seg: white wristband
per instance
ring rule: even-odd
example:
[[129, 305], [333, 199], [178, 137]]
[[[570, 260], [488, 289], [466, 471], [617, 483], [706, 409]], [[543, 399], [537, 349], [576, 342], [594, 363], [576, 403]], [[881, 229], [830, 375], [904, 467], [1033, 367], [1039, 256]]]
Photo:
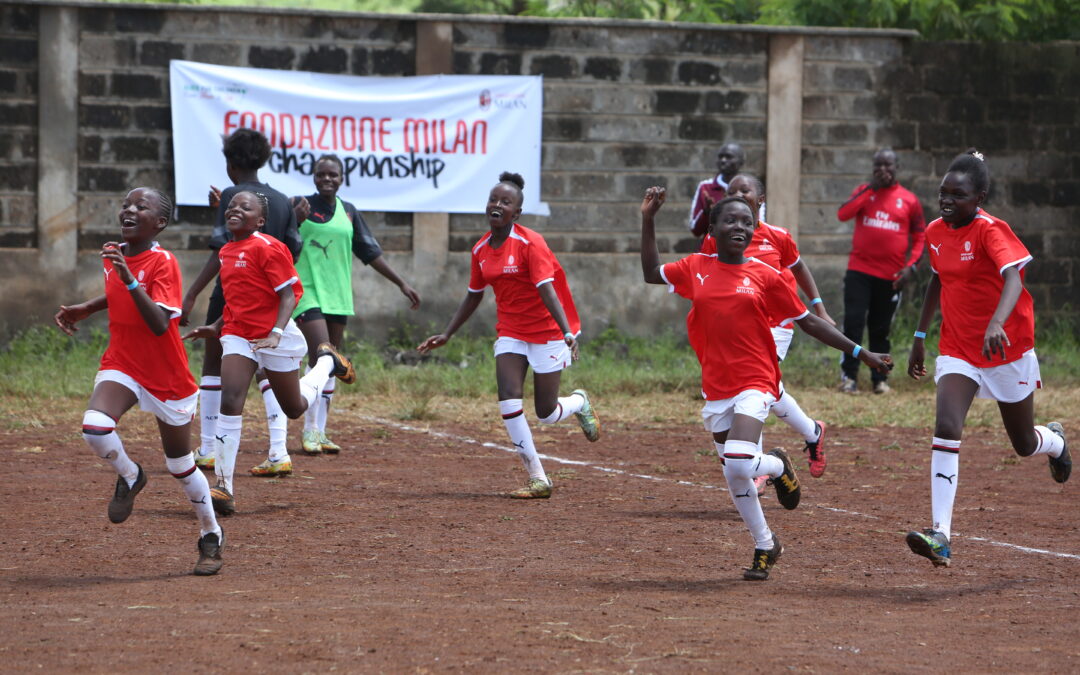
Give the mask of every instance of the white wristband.
[[574, 334], [570, 332], [566, 332], [564, 335], [564, 340], [570, 338], [568, 339], [573, 339], [575, 338]]
[[283, 335], [283, 329], [275, 326], [271, 329], [271, 333], [275, 333], [279, 335]]

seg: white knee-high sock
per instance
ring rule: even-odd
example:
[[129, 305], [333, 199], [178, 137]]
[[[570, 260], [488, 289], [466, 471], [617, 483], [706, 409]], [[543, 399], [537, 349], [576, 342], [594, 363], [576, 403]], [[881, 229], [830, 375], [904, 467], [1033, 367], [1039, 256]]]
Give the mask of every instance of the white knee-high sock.
[[570, 396], [558, 398], [555, 410], [545, 418], [539, 418], [540, 422], [546, 424], [553, 424], [563, 420], [578, 412], [583, 408], [585, 401], [584, 397], [578, 394], [571, 394]]
[[778, 401], [773, 404], [772, 412], [794, 430], [803, 436], [806, 441], [812, 443], [818, 440], [819, 435], [816, 422], [805, 413], [794, 398], [785, 390]]
[[753, 479], [760, 471], [759, 461], [760, 456], [753, 442], [728, 440], [724, 445], [724, 473], [733, 502], [755, 542], [755, 549], [772, 549], [772, 533], [766, 522]]
[[116, 422], [109, 416], [99, 411], [87, 410], [84, 414], [82, 430], [84, 438], [95, 454], [104, 459], [127, 481], [129, 488], [138, 479], [138, 467], [128, 456], [119, 437], [115, 431]]
[[336, 387], [336, 378], [331, 377], [323, 387], [320, 399], [316, 404], [316, 421], [318, 432], [325, 433], [329, 412], [332, 400]]
[[328, 355], [323, 355], [300, 380], [300, 388], [301, 394], [307, 402], [308, 408], [311, 408], [327, 381], [331, 376], [334, 366], [333, 358]]
[[220, 414], [217, 421], [217, 432], [215, 438], [215, 474], [229, 492], [233, 493], [233, 478], [236, 459], [239, 447], [242, 428], [242, 415], [230, 415]]
[[200, 383], [199, 394], [200, 428], [200, 455], [204, 456], [213, 454], [216, 423], [220, 410], [221, 386], [221, 376], [202, 376]]
[[1031, 456], [1045, 454], [1055, 458], [1060, 456], [1064, 448], [1064, 440], [1059, 436], [1051, 431], [1046, 426], [1038, 425], [1034, 427], [1038, 441], [1036, 449]]
[[524, 413], [522, 399], [499, 400], [499, 409], [511, 440], [517, 451], [530, 477], [548, 481], [547, 477], [536, 451], [529, 425]]
[[215, 532], [220, 535], [220, 529], [217, 523], [211, 501], [208, 482], [202, 472], [197, 471], [193, 454], [189, 454], [179, 458], [165, 458], [167, 469], [181, 484], [186, 495], [193, 505], [200, 524], [200, 536]]
[[286, 442], [288, 427], [288, 420], [275, 396], [268, 380], [264, 379], [258, 383], [263, 398], [267, 419], [269, 435], [269, 443], [268, 458], [275, 462], [288, 458]]
[[[310, 406], [305, 410], [304, 417], [304, 432], [314, 431], [318, 429], [317, 420], [317, 413], [319, 406]], [[305, 375], [310, 373], [311, 367], [307, 366], [305, 371]]]
[[931, 487], [933, 528], [951, 539], [951, 521], [958, 480], [959, 452], [961, 441], [934, 437], [932, 441], [931, 476]]

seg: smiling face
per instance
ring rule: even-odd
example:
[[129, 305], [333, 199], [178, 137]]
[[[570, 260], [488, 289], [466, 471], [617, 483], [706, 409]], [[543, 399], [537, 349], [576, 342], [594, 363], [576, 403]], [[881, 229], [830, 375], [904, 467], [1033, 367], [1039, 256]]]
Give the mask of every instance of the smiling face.
[[167, 224], [167, 220], [161, 213], [161, 203], [155, 191], [145, 188], [138, 188], [131, 191], [125, 196], [118, 217], [123, 240], [129, 244], [135, 244], [152, 240]]
[[723, 251], [730, 256], [741, 256], [749, 244], [756, 225], [756, 218], [754, 213], [746, 203], [735, 201], [723, 203], [714, 221], [710, 225], [710, 233], [716, 241], [718, 252]]
[[342, 171], [337, 162], [329, 159], [320, 160], [316, 165], [313, 178], [318, 194], [332, 204], [337, 193], [341, 186], [343, 181]]
[[889, 187], [896, 183], [896, 176], [897, 162], [895, 153], [890, 150], [882, 150], [874, 155], [872, 174], [876, 181], [883, 187]]
[[759, 189], [755, 181], [746, 176], [739, 175], [733, 178], [728, 187], [726, 194], [730, 197], [741, 197], [749, 202], [754, 208], [759, 210], [763, 199], [764, 195], [759, 193]]
[[493, 229], [509, 226], [520, 216], [522, 196], [520, 190], [515, 186], [508, 183], [498, 183], [490, 192], [486, 210], [490, 225]]
[[986, 196], [986, 191], [980, 192], [976, 190], [973, 180], [967, 173], [951, 172], [945, 175], [939, 189], [939, 209], [942, 220], [951, 225], [963, 225], [969, 222], [975, 215]]
[[235, 194], [225, 212], [225, 224], [235, 240], [245, 239], [260, 228], [265, 222], [262, 205], [257, 196], [250, 192], [245, 191]]

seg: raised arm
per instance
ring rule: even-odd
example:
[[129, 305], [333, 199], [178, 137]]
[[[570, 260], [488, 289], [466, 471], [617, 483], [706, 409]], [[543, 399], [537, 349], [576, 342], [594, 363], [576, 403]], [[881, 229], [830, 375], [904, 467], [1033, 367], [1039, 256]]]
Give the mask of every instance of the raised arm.
[[652, 284], [665, 284], [660, 271], [659, 254], [656, 243], [654, 218], [666, 199], [666, 188], [655, 186], [647, 189], [641, 206], [641, 213], [642, 217], [640, 255], [644, 282]]
[[839, 207], [837, 216], [840, 221], [846, 221], [855, 217], [867, 202], [872, 194], [871, 185], [867, 184], [853, 194], [851, 198]]

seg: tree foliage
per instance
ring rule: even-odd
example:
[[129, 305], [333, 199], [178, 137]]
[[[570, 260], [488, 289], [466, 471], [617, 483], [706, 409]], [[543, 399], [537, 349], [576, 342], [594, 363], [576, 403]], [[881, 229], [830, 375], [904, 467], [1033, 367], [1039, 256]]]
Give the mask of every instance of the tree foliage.
[[1080, 40], [1080, 11], [1075, 0], [421, 0], [417, 11], [463, 13], [510, 14], [557, 17], [592, 17], [711, 23], [752, 23], [766, 25], [792, 25], [915, 29], [927, 40], [1021, 41]]

